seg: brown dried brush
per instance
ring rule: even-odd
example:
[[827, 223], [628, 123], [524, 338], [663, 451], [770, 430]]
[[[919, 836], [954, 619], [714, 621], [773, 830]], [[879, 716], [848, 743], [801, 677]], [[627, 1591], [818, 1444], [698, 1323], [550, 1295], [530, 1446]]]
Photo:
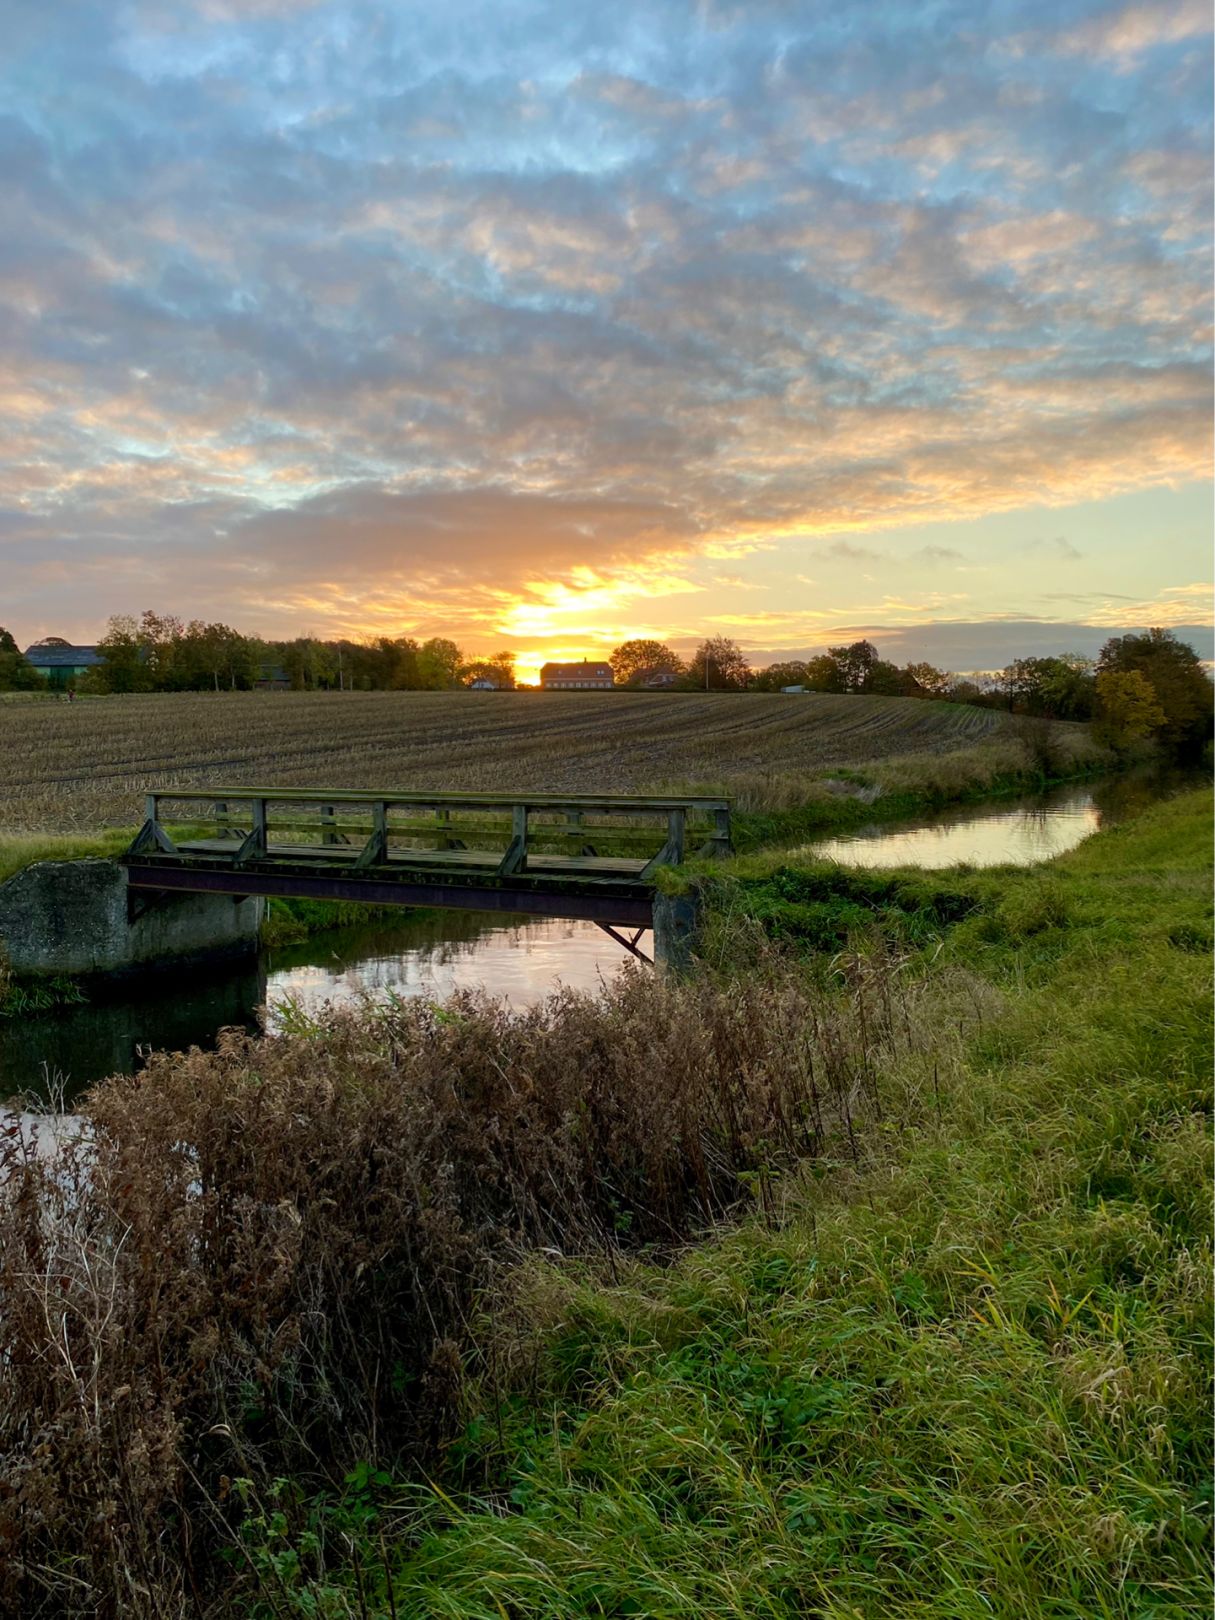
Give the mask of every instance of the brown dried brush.
[[359, 1458], [419, 1456], [443, 1440], [459, 1400], [459, 1347], [477, 1298], [526, 1247], [572, 1253], [681, 1241], [737, 1204], [754, 1177], [818, 1152], [842, 1124], [856, 1151], [856, 1116], [873, 1100], [882, 1053], [910, 1040], [911, 1024], [889, 984], [893, 963], [846, 964], [847, 994], [813, 994], [791, 970], [737, 983], [678, 983], [629, 971], [595, 998], [563, 991], [527, 1013], [466, 995], [440, 1008], [417, 1002], [334, 1012], [290, 1035], [261, 1039], [230, 1031], [215, 1052], [156, 1056], [138, 1077], [111, 1079], [89, 1098], [89, 1129], [52, 1156], [30, 1154], [16, 1136], [0, 1152], [0, 1603], [7, 1612], [138, 1616], [193, 1611], [213, 1575], [222, 1478], [343, 1469]]

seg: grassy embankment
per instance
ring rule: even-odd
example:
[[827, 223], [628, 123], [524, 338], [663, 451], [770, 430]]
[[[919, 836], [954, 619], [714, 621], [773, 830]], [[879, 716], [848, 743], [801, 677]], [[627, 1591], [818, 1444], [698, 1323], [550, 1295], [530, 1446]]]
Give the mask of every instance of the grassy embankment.
[[[1191, 1617], [1209, 1611], [1210, 1473], [1209, 794], [1193, 794], [1101, 836], [1042, 872], [965, 879], [973, 913], [947, 935], [930, 975], [965, 963], [986, 1013], [951, 1066], [949, 1030], [940, 1028], [941, 1063], [920, 1079], [919, 1110], [892, 1078], [857, 1163], [822, 1164], [786, 1181], [771, 1211], [689, 1249], [673, 1267], [617, 1262], [612, 1275], [548, 1264], [531, 1266], [504, 1339], [523, 1333], [532, 1353], [525, 1395], [474, 1407], [462, 1461], [497, 1486], [480, 1500], [449, 1480], [411, 1490], [355, 1472], [344, 1497], [310, 1504], [331, 1564], [312, 1551], [261, 1604], [262, 1612], [390, 1613], [409, 1614], [458, 1617], [757, 1616]], [[264, 1580], [275, 1556], [295, 1551], [303, 1512], [289, 1490], [246, 1531]], [[358, 1561], [340, 1553], [341, 1529], [354, 1532]]]
[[[232, 1613], [471, 1617], [692, 1616], [1191, 1616], [1209, 1599], [1209, 792], [1170, 802], [1039, 871], [916, 880], [861, 912], [842, 957], [765, 961], [740, 979], [672, 986], [638, 976], [594, 1003], [571, 998], [516, 1020], [463, 1004], [439, 1014], [413, 1004], [153, 1065], [144, 1078], [99, 1088], [85, 1176], [10, 1170], [0, 1237], [0, 1320], [10, 1377], [0, 1413], [9, 1591], [72, 1612], [183, 1613], [205, 1597]], [[758, 912], [794, 940], [822, 936], [767, 871], [741, 867], [728, 945], [754, 947]], [[215, 1550], [244, 1515], [221, 1594]]]

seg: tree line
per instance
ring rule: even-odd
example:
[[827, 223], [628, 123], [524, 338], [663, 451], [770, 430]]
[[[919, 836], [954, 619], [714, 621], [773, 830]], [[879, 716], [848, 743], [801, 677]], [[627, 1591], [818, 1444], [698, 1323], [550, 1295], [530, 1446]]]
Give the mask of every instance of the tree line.
[[660, 671], [675, 676], [675, 686], [694, 689], [780, 691], [790, 687], [826, 693], [902, 696], [999, 708], [1028, 717], [1091, 722], [1100, 739], [1118, 748], [1152, 739], [1177, 755], [1200, 750], [1210, 741], [1215, 690], [1196, 653], [1166, 629], [1154, 628], [1109, 639], [1094, 660], [1078, 654], [1017, 658], [985, 685], [918, 660], [901, 666], [884, 659], [868, 639], [835, 647], [811, 659], [780, 662], [753, 672], [738, 646], [726, 637], [706, 640], [686, 666], [666, 644], [650, 641], [628, 641], [611, 655], [617, 685], [644, 686]]
[[[918, 660], [901, 666], [884, 659], [868, 639], [834, 647], [809, 660], [788, 660], [755, 671], [736, 642], [726, 636], [707, 637], [687, 661], [662, 641], [628, 639], [608, 659], [617, 688], [718, 691], [776, 691], [795, 686], [811, 692], [900, 696], [998, 707], [1029, 717], [1092, 722], [1099, 737], [1118, 748], [1152, 739], [1177, 754], [1200, 750], [1211, 737], [1213, 688], [1196, 654], [1169, 631], [1157, 628], [1109, 639], [1095, 660], [1074, 654], [1016, 659], [985, 685]], [[448, 690], [487, 680], [500, 689], [516, 688], [515, 656], [507, 650], [488, 658], [470, 658], [449, 638], [377, 637], [368, 641], [303, 636], [277, 642], [246, 636], [227, 625], [148, 612], [111, 618], [97, 649], [102, 661], [77, 682], [78, 691], [104, 693], [248, 689], [260, 681], [281, 679], [295, 690]], [[45, 685], [8, 632], [0, 628], [0, 690], [34, 690]], [[38, 645], [69, 645], [53, 636]]]

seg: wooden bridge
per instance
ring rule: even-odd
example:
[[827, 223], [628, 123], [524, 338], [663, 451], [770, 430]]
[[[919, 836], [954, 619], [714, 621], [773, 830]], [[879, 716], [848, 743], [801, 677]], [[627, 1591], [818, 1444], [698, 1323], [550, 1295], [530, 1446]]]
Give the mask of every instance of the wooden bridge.
[[[635, 954], [640, 933], [653, 925], [654, 875], [661, 866], [681, 864], [688, 849], [707, 856], [731, 853], [729, 801], [714, 797], [564, 794], [384, 793], [314, 789], [213, 788], [205, 790], [169, 789], [147, 795], [145, 822], [123, 858], [133, 915], [163, 894], [210, 892], [234, 896], [288, 896], [405, 906], [448, 907], [586, 920], [596, 923]], [[631, 940], [617, 930], [636, 930]]]

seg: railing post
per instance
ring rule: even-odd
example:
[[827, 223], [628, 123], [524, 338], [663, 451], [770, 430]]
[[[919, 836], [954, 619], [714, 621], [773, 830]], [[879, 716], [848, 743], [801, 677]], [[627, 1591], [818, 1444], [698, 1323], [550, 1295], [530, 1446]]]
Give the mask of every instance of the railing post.
[[648, 878], [657, 867], [667, 865], [680, 865], [683, 859], [686, 810], [683, 806], [668, 810], [667, 833], [666, 842], [656, 855], [647, 862], [640, 875], [642, 879]]
[[130, 848], [129, 853], [134, 854], [145, 853], [158, 850], [165, 853], [176, 853], [176, 848], [159, 823], [158, 806], [159, 794], [150, 793], [145, 796], [145, 820]]
[[267, 800], [259, 797], [251, 800], [251, 830], [245, 838], [235, 856], [235, 863], [240, 864], [252, 859], [262, 859], [267, 855]]
[[367, 843], [355, 862], [356, 869], [362, 869], [374, 865], [386, 863], [388, 855], [387, 803], [383, 799], [372, 804], [372, 831]]
[[526, 803], [516, 803], [512, 810], [512, 840], [497, 870], [497, 876], [506, 876], [521, 872], [526, 869], [529, 809]]
[[335, 818], [335, 810], [333, 805], [321, 805], [320, 811], [321, 833], [321, 845], [335, 845], [341, 840], [333, 825]]
[[670, 864], [677, 865], [681, 864], [684, 857], [685, 811], [682, 807], [668, 811], [668, 835], [667, 839]]
[[715, 843], [718, 853], [724, 856], [730, 856], [733, 852], [731, 830], [731, 814], [729, 805], [725, 804], [714, 810], [715, 824]]

